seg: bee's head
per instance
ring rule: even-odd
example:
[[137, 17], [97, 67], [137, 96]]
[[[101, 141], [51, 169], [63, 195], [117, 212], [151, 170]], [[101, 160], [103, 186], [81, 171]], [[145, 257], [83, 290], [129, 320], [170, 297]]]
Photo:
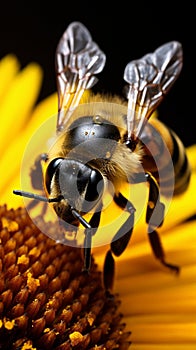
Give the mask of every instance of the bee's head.
[[75, 219], [72, 214], [72, 208], [83, 214], [88, 213], [96, 208], [102, 197], [104, 188], [104, 180], [102, 174], [97, 169], [93, 168], [88, 164], [85, 164], [77, 160], [60, 158], [56, 158], [49, 163], [46, 173], [45, 186], [50, 198], [61, 198], [58, 202], [54, 203], [54, 208], [58, 216], [65, 221], [71, 223], [75, 223]]

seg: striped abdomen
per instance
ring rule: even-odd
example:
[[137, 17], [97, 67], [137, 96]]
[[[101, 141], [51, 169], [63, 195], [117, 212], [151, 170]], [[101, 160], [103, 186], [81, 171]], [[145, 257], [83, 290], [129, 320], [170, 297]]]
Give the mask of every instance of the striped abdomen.
[[183, 192], [187, 189], [189, 183], [191, 171], [188, 161], [184, 146], [179, 138], [172, 130], [167, 127], [161, 122], [156, 119], [152, 119], [146, 126], [142, 134], [141, 138], [144, 148], [144, 154], [142, 162], [145, 170], [151, 172], [154, 177], [156, 178], [160, 185], [160, 189], [162, 194], [166, 196], [170, 196], [172, 191], [174, 195], [179, 194]]

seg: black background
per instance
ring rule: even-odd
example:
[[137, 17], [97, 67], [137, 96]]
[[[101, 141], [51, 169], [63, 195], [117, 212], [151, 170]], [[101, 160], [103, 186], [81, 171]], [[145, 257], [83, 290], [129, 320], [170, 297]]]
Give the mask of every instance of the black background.
[[57, 44], [64, 31], [72, 21], [81, 21], [90, 31], [94, 40], [106, 54], [107, 58], [106, 65], [103, 72], [98, 76], [99, 80], [95, 90], [121, 94], [124, 85], [123, 74], [125, 66], [130, 60], [138, 58], [149, 52], [153, 51], [159, 46], [168, 41], [177, 40], [182, 43], [184, 54], [184, 65], [180, 76], [159, 108], [160, 119], [164, 121], [178, 133], [186, 146], [196, 142], [194, 121], [195, 111], [195, 34], [195, 26], [194, 9], [190, 8], [189, 4], [175, 5], [180, 3], [153, 2], [148, 1], [126, 2], [120, 1], [118, 3], [90, 1], [68, 1], [60, 2], [55, 1], [43, 3], [13, 2], [1, 3], [0, 16], [0, 58], [9, 53], [16, 54], [21, 63], [22, 67], [32, 61], [38, 62], [44, 68], [44, 79], [39, 101], [56, 90], [56, 84], [54, 66], [54, 55]]

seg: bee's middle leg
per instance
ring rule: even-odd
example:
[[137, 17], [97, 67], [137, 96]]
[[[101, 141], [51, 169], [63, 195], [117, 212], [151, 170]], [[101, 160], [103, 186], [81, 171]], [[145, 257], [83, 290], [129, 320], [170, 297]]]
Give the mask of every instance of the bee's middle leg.
[[113, 287], [115, 270], [115, 264], [113, 256], [113, 253], [115, 256], [119, 256], [123, 253], [127, 246], [130, 240], [132, 234], [134, 222], [134, 215], [135, 209], [131, 202], [126, 199], [120, 192], [119, 194], [114, 196], [114, 200], [117, 205], [124, 210], [129, 213], [129, 217], [128, 218], [120, 228], [113, 238], [110, 246], [111, 246], [110, 250], [107, 253], [105, 258], [104, 267], [104, 285], [107, 292], [111, 291]]

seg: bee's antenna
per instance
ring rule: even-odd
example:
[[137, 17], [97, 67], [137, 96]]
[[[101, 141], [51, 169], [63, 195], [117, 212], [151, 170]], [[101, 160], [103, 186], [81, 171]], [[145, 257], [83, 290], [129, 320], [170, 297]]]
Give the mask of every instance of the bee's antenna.
[[32, 198], [32, 199], [44, 202], [49, 202], [47, 203], [54, 202], [58, 202], [63, 199], [63, 196], [59, 196], [55, 198], [49, 198], [39, 195], [29, 192], [18, 190], [13, 190], [13, 193], [16, 195], [22, 196], [23, 197]]
[[47, 202], [49, 201], [47, 197], [42, 196], [34, 194], [29, 192], [18, 190], [13, 190], [13, 192], [16, 196], [17, 195], [24, 197], [30, 198], [41, 201]]

